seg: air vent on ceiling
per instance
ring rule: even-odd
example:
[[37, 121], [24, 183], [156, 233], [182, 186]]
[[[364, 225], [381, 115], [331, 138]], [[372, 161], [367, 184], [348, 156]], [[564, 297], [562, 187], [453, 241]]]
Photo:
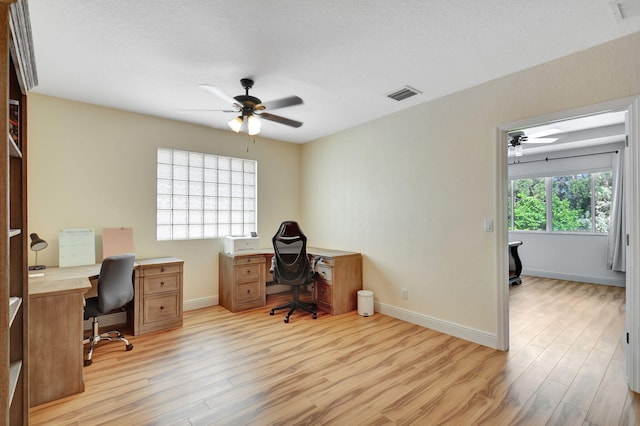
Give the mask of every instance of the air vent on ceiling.
[[405, 87], [387, 95], [388, 97], [397, 101], [400, 101], [421, 93], [420, 91], [409, 86], [405, 86]]

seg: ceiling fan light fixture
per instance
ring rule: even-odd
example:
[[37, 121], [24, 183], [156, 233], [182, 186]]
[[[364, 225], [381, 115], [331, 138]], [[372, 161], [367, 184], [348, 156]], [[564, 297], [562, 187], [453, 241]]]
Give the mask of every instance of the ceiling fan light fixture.
[[253, 115], [250, 115], [247, 120], [248, 126], [248, 134], [251, 135], [256, 135], [260, 132], [261, 128], [261, 122], [259, 118]]
[[235, 132], [238, 133], [240, 130], [242, 126], [243, 122], [242, 116], [238, 116], [228, 122], [229, 127]]

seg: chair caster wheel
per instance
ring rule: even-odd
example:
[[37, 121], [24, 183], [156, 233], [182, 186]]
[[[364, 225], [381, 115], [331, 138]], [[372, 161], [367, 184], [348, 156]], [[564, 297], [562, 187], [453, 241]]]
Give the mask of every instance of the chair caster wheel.
[[288, 316], [284, 318], [284, 322], [287, 323], [289, 322], [289, 317]]
[[84, 360], [84, 366], [90, 366], [92, 364], [92, 360], [90, 359], [88, 360]]
[[132, 344], [128, 344], [127, 346], [126, 344], [126, 351], [131, 351], [133, 349], [133, 345]]
[[273, 309], [271, 309], [269, 314], [272, 316], [276, 313], [275, 312]]
[[317, 315], [315, 312], [312, 316], [313, 319], [317, 319]]

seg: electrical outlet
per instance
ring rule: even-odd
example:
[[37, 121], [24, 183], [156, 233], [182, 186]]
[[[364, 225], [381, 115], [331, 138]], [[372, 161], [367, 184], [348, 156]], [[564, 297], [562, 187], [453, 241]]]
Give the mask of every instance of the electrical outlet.
[[402, 299], [408, 299], [408, 289], [404, 288], [402, 290]]

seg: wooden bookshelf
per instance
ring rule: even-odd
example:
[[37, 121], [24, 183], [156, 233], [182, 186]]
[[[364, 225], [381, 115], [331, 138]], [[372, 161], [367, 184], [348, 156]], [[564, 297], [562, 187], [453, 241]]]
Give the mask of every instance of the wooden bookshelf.
[[6, 135], [6, 142], [0, 145], [0, 194], [0, 233], [0, 302], [6, 306], [0, 315], [0, 425], [27, 425], [29, 420], [28, 361], [28, 305], [27, 246], [27, 93], [37, 82], [30, 29], [28, 5], [26, 0], [0, 0], [0, 109], [0, 134]]

